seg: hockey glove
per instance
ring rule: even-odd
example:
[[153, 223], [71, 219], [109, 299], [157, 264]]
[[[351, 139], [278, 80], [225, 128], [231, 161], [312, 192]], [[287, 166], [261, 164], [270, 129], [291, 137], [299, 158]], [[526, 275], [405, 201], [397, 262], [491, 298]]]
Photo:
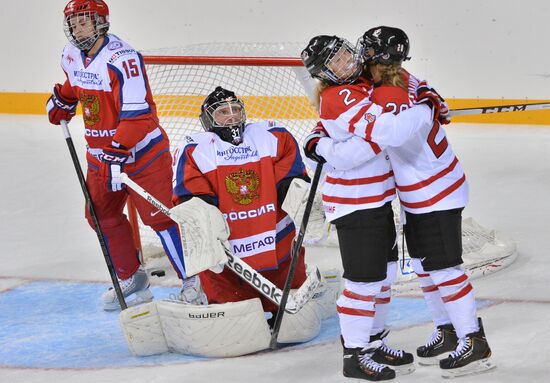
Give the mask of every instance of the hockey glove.
[[103, 154], [101, 157], [101, 162], [100, 173], [106, 180], [106, 184], [108, 191], [114, 192], [122, 190], [125, 186], [120, 179], [120, 175], [124, 170], [124, 165], [131, 153], [122, 147], [117, 148], [111, 145], [103, 149]]
[[432, 109], [433, 115], [433, 121], [438, 120], [441, 124], [445, 125], [450, 123], [450, 115], [448, 106], [444, 99], [439, 95], [435, 89], [430, 86], [424, 81], [420, 82], [416, 92], [417, 92], [417, 97], [416, 104], [421, 104], [423, 103], [427, 105]]
[[46, 106], [47, 111], [50, 123], [56, 125], [60, 125], [60, 120], [65, 120], [69, 122], [76, 112], [78, 101], [71, 102], [67, 101], [60, 96], [60, 90], [62, 86], [61, 84], [56, 84], [54, 87], [53, 92], [51, 96], [48, 100]]
[[317, 154], [316, 151], [317, 145], [320, 139], [327, 136], [327, 134], [320, 122], [319, 122], [314, 130], [305, 138], [304, 145], [304, 153], [306, 157], [321, 164], [325, 163], [327, 161], [323, 157]]

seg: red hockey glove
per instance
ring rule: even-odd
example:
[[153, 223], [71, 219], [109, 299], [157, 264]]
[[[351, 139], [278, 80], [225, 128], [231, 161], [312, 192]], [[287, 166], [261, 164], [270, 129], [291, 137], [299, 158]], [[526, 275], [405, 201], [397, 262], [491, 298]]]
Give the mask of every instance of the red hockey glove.
[[124, 165], [130, 156], [130, 152], [123, 148], [117, 148], [111, 145], [103, 149], [103, 154], [101, 158], [100, 175], [106, 178], [106, 186], [109, 191], [114, 192], [122, 190], [125, 186], [120, 179], [120, 175], [124, 170]]
[[432, 109], [434, 121], [437, 120], [442, 124], [450, 124], [450, 118], [449, 109], [447, 104], [443, 98], [439, 95], [435, 89], [430, 86], [424, 81], [420, 82], [416, 92], [417, 92], [417, 97], [416, 104], [421, 104], [423, 103], [427, 105]]
[[324, 158], [316, 153], [317, 144], [321, 138], [328, 136], [326, 131], [319, 121], [316, 127], [305, 139], [303, 147], [305, 156], [310, 159], [317, 162], [322, 164], [326, 162]]
[[65, 120], [69, 122], [76, 112], [78, 101], [71, 102], [67, 101], [60, 96], [60, 90], [62, 86], [61, 84], [56, 84], [54, 87], [53, 92], [51, 96], [48, 100], [46, 106], [47, 111], [50, 122], [55, 125], [60, 125], [60, 120]]

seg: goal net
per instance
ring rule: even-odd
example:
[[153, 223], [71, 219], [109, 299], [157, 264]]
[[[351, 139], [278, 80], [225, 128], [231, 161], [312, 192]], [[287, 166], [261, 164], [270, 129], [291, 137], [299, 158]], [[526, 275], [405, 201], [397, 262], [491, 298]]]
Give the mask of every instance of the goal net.
[[[168, 132], [172, 151], [186, 135], [203, 130], [198, 118], [202, 101], [218, 85], [235, 92], [245, 103], [248, 122], [273, 119], [279, 121], [293, 134], [299, 144], [317, 123], [317, 114], [310, 100], [314, 84], [298, 57], [304, 44], [294, 43], [241, 43], [201, 44], [183, 47], [144, 52], [144, 57], [151, 88], [156, 104], [161, 126]], [[515, 244], [498, 233], [484, 228], [470, 219], [464, 220], [463, 231], [464, 257], [470, 275], [474, 277], [497, 270], [512, 262], [516, 254]], [[139, 222], [138, 239], [141, 243], [145, 264], [148, 269], [163, 268], [169, 264], [165, 256], [160, 242], [154, 232]], [[335, 230], [326, 224], [322, 235], [318, 238], [306, 237], [306, 246], [337, 246]], [[397, 283], [407, 287], [414, 278], [405, 250], [405, 259]], [[129, 209], [131, 217], [135, 213]]]

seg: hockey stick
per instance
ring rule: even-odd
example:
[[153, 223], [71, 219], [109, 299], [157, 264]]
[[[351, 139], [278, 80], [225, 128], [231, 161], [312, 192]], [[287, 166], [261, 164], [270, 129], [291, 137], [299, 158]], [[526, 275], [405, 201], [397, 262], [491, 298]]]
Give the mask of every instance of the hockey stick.
[[86, 182], [70, 133], [67, 122], [63, 119], [60, 123], [67, 143], [72, 160], [74, 166], [83, 192], [87, 207], [93, 222], [94, 228], [98, 238], [101, 248], [113, 285], [114, 289], [122, 310], [126, 310], [127, 306], [121, 289], [116, 274], [106, 243], [99, 221], [96, 214], [95, 210]]
[[283, 295], [276, 316], [272, 331], [270, 343], [270, 348], [274, 350], [277, 346], [277, 340], [282, 322], [293, 279], [295, 274], [296, 268], [299, 258], [300, 250], [304, 239], [307, 226], [312, 208], [315, 195], [321, 175], [323, 164], [317, 163], [314, 175], [311, 184], [310, 189], [299, 232], [295, 240], [294, 245], [291, 251], [291, 262], [283, 291]]
[[550, 103], [535, 103], [529, 104], [525, 103], [523, 104], [499, 105], [474, 108], [454, 109], [450, 110], [450, 116], [474, 115], [487, 114], [510, 112], [530, 111], [546, 109], [550, 109]]
[[[282, 304], [283, 291], [241, 259], [233, 255], [229, 249], [224, 248], [229, 261], [225, 265], [242, 279], [267, 298], [278, 306]], [[314, 272], [310, 273], [300, 288], [293, 294], [288, 299], [285, 310], [292, 314], [298, 312], [313, 295], [320, 282], [320, 274], [318, 270], [314, 270]], [[177, 221], [177, 214], [173, 214], [172, 209], [168, 208], [158, 200], [152, 196], [139, 185], [129, 178], [127, 174], [121, 173], [121, 180], [130, 188], [168, 217], [181, 226], [182, 224]]]

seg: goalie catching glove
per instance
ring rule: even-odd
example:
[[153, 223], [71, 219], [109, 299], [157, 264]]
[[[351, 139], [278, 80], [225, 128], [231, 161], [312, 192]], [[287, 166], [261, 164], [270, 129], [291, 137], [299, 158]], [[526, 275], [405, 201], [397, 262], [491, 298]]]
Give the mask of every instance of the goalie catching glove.
[[[289, 187], [285, 198], [282, 205], [282, 208], [291, 218], [299, 229], [302, 223], [310, 188], [310, 184], [302, 179], [298, 178], [294, 178]], [[310, 215], [309, 222], [312, 223], [324, 222], [325, 218], [323, 209], [322, 198], [320, 194], [316, 192]], [[309, 225], [315, 227], [319, 226], [322, 227], [322, 225]]]
[[230, 234], [230, 231], [226, 221], [219, 209], [197, 197], [194, 197], [169, 210], [171, 218], [178, 223], [180, 231], [184, 253], [185, 268], [186, 278], [206, 269], [219, 273], [223, 270], [223, 266], [228, 260], [226, 252], [230, 247], [228, 239]]

